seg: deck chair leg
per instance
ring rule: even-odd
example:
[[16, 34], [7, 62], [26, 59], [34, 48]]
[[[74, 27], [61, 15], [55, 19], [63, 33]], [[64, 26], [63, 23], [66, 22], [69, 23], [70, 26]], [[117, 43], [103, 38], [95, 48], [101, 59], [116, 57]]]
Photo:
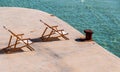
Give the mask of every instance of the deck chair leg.
[[53, 33], [53, 30], [52, 30], [46, 39], [46, 42], [48, 40]]
[[35, 51], [34, 50], [31, 46], [27, 45], [26, 44], [27, 48], [31, 51]]
[[28, 39], [26, 45], [29, 50], [30, 48], [30, 51], [34, 51], [34, 50], [30, 45], [29, 47]]
[[15, 42], [14, 48], [16, 48], [17, 43], [18, 41], [18, 37]]
[[65, 37], [67, 36], [61, 35], [65, 40], [69, 40], [69, 38]]
[[46, 27], [42, 35], [42, 38], [43, 36], [48, 28], [49, 27]]
[[12, 37], [11, 35], [10, 37], [8, 45], [8, 49], [9, 48], [11, 43]]

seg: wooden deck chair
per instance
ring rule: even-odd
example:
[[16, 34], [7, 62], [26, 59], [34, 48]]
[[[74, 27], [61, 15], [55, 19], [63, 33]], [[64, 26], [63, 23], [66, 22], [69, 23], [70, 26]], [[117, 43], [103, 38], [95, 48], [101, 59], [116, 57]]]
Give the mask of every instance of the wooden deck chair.
[[[7, 49], [4, 49], [6, 53], [9, 53], [14, 52], [24, 47], [27, 47], [30, 51], [34, 51], [34, 49], [29, 45], [33, 42], [30, 41], [30, 38], [23, 38], [23, 35], [25, 34], [16, 34], [12, 32], [12, 31], [8, 29], [4, 26], [3, 25], [4, 29], [5, 29], [11, 33], [8, 45], [6, 48]], [[12, 44], [12, 41], [13, 37], [16, 39], [14, 44]], [[17, 47], [18, 43], [19, 45], [20, 43], [25, 44], [19, 47]]]
[[[57, 34], [59, 35], [56, 37], [61, 37], [65, 39], [65, 40], [69, 40], [69, 38], [68, 38], [64, 35], [68, 35], [68, 33], [67, 33], [62, 29], [63, 30], [58, 30], [58, 26], [50, 26], [41, 20], [39, 21], [41, 22], [47, 26], [44, 31], [41, 37], [43, 41], [45, 41], [50, 40], [48, 39], [52, 36], [50, 35]], [[51, 30], [49, 34], [45, 35], [45, 34], [48, 29], [49, 27]]]

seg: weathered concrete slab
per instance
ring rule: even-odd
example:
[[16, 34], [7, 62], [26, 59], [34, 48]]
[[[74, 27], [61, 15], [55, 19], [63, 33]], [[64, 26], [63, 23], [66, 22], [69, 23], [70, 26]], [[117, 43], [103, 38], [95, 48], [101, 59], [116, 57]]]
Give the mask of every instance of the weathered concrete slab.
[[7, 45], [10, 33], [3, 29], [3, 26], [6, 26], [14, 32], [17, 33], [24, 33], [26, 38], [27, 37], [28, 37], [32, 39], [38, 39], [41, 35], [44, 30], [45, 26], [44, 24], [40, 22], [40, 19], [50, 25], [57, 25], [62, 29], [63, 29], [70, 34], [67, 36], [71, 39], [69, 40], [65, 40], [61, 38], [60, 37], [60, 41], [40, 42], [35, 42], [31, 45], [35, 50], [36, 51], [31, 51], [27, 50], [24, 52], [15, 53], [11, 54], [0, 54], [0, 71], [3, 72], [120, 72], [120, 59], [107, 51], [96, 43], [97, 42], [92, 41], [80, 42], [75, 41], [75, 39], [84, 37], [84, 35], [79, 32], [65, 22], [50, 14], [37, 10], [21, 8], [15, 8], [1, 7], [0, 10], [0, 49], [4, 48]]

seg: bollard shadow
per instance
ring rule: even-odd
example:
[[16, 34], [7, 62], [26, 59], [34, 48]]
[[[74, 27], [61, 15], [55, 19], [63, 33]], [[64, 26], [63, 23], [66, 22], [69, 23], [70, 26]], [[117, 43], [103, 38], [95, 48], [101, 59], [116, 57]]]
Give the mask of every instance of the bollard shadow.
[[85, 38], [78, 38], [76, 39], [75, 40], [75, 41], [80, 42], [91, 41], [95, 41], [93, 40], [89, 40]]
[[84, 38], [78, 38], [74, 40], [78, 42], [83, 42], [87, 40]]

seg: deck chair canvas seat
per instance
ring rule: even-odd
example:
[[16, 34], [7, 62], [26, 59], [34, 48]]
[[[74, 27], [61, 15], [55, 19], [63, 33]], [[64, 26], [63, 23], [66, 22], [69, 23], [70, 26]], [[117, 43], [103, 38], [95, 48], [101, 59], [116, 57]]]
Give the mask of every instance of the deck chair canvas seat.
[[[63, 30], [59, 31], [57, 31], [61, 34], [66, 35], [69, 34]], [[56, 32], [56, 33], [57, 33], [58, 32]]]
[[27, 40], [20, 41], [18, 42], [23, 43], [23, 41], [28, 44], [32, 44], [32, 41], [29, 39], [25, 39]]
[[[50, 26], [41, 20], [39, 21], [43, 23], [47, 26], [45, 29], [41, 37], [43, 41], [48, 41], [51, 36], [57, 34], [56, 38], [57, 37], [61, 37], [65, 39], [65, 40], [69, 40], [69, 38], [68, 38], [64, 35], [68, 35], [68, 33], [66, 33], [63, 29], [59, 30], [58, 27], [59, 26]], [[45, 36], [46, 31], [47, 33], [48, 28], [52, 30], [47, 34]]]
[[[32, 41], [30, 41], [30, 38], [23, 38], [23, 35], [25, 34], [16, 34], [12, 32], [12, 31], [8, 29], [4, 26], [4, 28], [10, 32], [11, 34], [9, 39], [8, 46], [3, 50], [7, 50], [4, 52], [9, 53], [14, 52], [23, 48], [26, 47], [31, 51], [34, 51], [34, 49], [29, 45], [32, 44]], [[13, 37], [15, 40], [16, 41], [12, 44]], [[23, 45], [21, 47], [20, 43], [21, 44]], [[18, 45], [20, 45], [20, 46], [19, 48]]]

